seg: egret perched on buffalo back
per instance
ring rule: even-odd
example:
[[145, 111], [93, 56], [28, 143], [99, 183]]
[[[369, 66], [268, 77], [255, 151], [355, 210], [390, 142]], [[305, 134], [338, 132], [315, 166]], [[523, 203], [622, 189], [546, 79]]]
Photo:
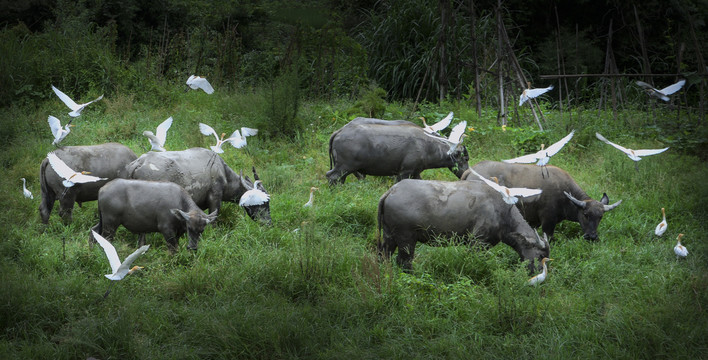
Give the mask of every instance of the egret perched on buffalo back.
[[171, 126], [173, 122], [173, 118], [169, 117], [158, 126], [156, 130], [156, 134], [152, 133], [152, 131], [144, 131], [142, 135], [147, 136], [151, 145], [151, 151], [167, 151], [164, 147], [167, 132]]
[[68, 121], [64, 128], [61, 127], [61, 124], [59, 119], [50, 115], [49, 114], [48, 121], [51, 130], [54, 137], [53, 145], [57, 146], [70, 132], [70, 127], [75, 126], [71, 124], [73, 119]]
[[201, 89], [208, 94], [212, 94], [214, 91], [213, 87], [210, 84], [205, 77], [191, 75], [188, 79], [186, 83], [190, 88], [195, 89]]
[[501, 194], [504, 202], [511, 205], [518, 203], [518, 197], [528, 197], [541, 194], [543, 190], [539, 189], [519, 188], [508, 188], [484, 177], [478, 173], [474, 170], [470, 168], [470, 171], [489, 186]]
[[523, 103], [532, 98], [538, 97], [539, 96], [553, 89], [555, 87], [552, 85], [548, 86], [550, 87], [544, 88], [537, 88], [531, 89], [530, 86], [530, 82], [527, 82], [527, 84], [528, 88], [523, 91], [520, 97], [520, 99], [519, 106], [523, 105]]
[[72, 169], [53, 152], [51, 152], [46, 156], [52, 168], [60, 177], [64, 178], [63, 185], [67, 188], [71, 187], [78, 183], [83, 183], [94, 182], [108, 179], [89, 175], [91, 173], [87, 171], [78, 172]]
[[[557, 142], [545, 149], [543, 143], [541, 146], [541, 150], [535, 153], [526, 155], [519, 157], [503, 161], [507, 163], [529, 163], [536, 162], [537, 166], [545, 167], [548, 163], [551, 157], [557, 153], [570, 141], [574, 134], [574, 130], [566, 136]], [[547, 174], [548, 172], [547, 168], [546, 170]]]
[[25, 178], [21, 178], [21, 179], [23, 183], [23, 193], [24, 197], [31, 199], [33, 199], [33, 195], [26, 187], [26, 182]]
[[55, 93], [72, 111], [68, 114], [72, 117], [78, 117], [81, 113], [84, 108], [90, 104], [97, 101], [101, 100], [104, 96], [102, 95], [95, 99], [87, 103], [82, 104], [78, 104], [75, 102], [64, 93], [52, 85], [52, 88]]
[[663, 219], [656, 227], [655, 231], [655, 235], [660, 236], [662, 236], [665, 232], [667, 230], [667, 226], [668, 226], [665, 214], [665, 208], [661, 208]]
[[422, 118], [423, 122], [423, 130], [428, 133], [440, 135], [439, 132], [449, 126], [453, 118], [453, 112], [450, 112], [447, 116], [438, 122], [432, 125], [427, 125], [424, 118]]
[[647, 94], [652, 97], [655, 97], [667, 102], [671, 99], [667, 96], [679, 91], [687, 81], [682, 79], [680, 81], [660, 90], [655, 88], [649, 84], [641, 81], [636, 81], [636, 84], [644, 89]]
[[244, 207], [249, 206], [253, 206], [262, 205], [269, 201], [269, 194], [265, 193], [265, 192], [258, 189], [258, 184], [262, 182], [260, 180], [256, 180], [253, 184], [253, 188], [245, 192], [241, 197], [239, 201], [239, 205]]
[[635, 162], [635, 170], [639, 171], [637, 164], [638, 161], [640, 161], [642, 156], [646, 156], [658, 154], [664, 152], [670, 148], [668, 147], [661, 149], [654, 149], [634, 150], [623, 147], [610, 141], [597, 132], [596, 137], [600, 140], [618, 149], [627, 155], [631, 159]]
[[554, 259], [546, 258], [544, 257], [541, 261], [542, 269], [542, 273], [539, 274], [529, 279], [527, 282], [528, 285], [536, 285], [542, 283], [545, 279], [547, 275], [547, 267], [546, 263], [547, 261], [551, 261]]
[[135, 260], [149, 249], [150, 245], [144, 245], [135, 251], [121, 262], [113, 245], [99, 234], [92, 230], [93, 237], [103, 249], [107, 257], [110, 264], [112, 273], [104, 275], [106, 278], [116, 281], [120, 280], [140, 267], [136, 266], [132, 268], [129, 267]]
[[678, 259], [679, 258], [683, 258], [687, 257], [688, 253], [688, 250], [681, 244], [680, 239], [685, 235], [681, 233], [680, 233], [677, 238], [677, 244], [674, 248], [674, 251]]
[[241, 131], [235, 130], [228, 138], [224, 139], [225, 133], [221, 133], [221, 138], [218, 137], [216, 131], [208, 125], [199, 122], [200, 133], [207, 136], [212, 135], [216, 138], [216, 145], [210, 147], [215, 153], [223, 153], [222, 145], [225, 143], [229, 143], [236, 148], [242, 148], [247, 144], [246, 137], [256, 135], [259, 131], [256, 129], [242, 127]]

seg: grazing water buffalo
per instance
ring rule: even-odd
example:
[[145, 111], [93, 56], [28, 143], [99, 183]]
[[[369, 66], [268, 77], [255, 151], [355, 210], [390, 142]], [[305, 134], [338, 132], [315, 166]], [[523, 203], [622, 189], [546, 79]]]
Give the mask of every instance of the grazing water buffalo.
[[[485, 177], [497, 177], [500, 184], [509, 187], [523, 187], [541, 189], [543, 192], [539, 198], [531, 202], [521, 198], [516, 205], [519, 209], [528, 223], [535, 228], [541, 226], [544, 233], [553, 236], [556, 224], [564, 220], [579, 222], [584, 234], [584, 238], [591, 240], [598, 240], [597, 229], [604, 213], [613, 209], [620, 204], [621, 200], [609, 206], [609, 197], [605, 193], [600, 201], [592, 200], [580, 187], [567, 172], [557, 167], [548, 165], [547, 169], [550, 175], [544, 178], [538, 175], [538, 167], [534, 165], [514, 164], [509, 164], [501, 162], [483, 161], [475, 165], [471, 168]], [[462, 180], [471, 180], [475, 178], [469, 171], [462, 176]]]
[[330, 170], [326, 175], [331, 184], [344, 183], [348, 175], [354, 173], [360, 178], [364, 175], [390, 176], [396, 175], [398, 181], [404, 178], [420, 178], [420, 173], [426, 169], [448, 167], [459, 178], [468, 167], [469, 156], [466, 149], [461, 146], [449, 154], [452, 144], [442, 137], [426, 134], [421, 127], [403, 120], [394, 121], [397, 124], [388, 124], [388, 121], [375, 119], [357, 118], [333, 133], [329, 141]]
[[63, 179], [53, 170], [46, 158], [42, 161], [40, 168], [41, 200], [39, 208], [40, 217], [43, 223], [47, 224], [56, 199], [59, 198], [59, 213], [65, 223], [71, 223], [73, 207], [75, 202], [81, 206], [81, 202], [93, 201], [97, 200], [99, 189], [109, 181], [119, 177], [125, 177], [124, 169], [126, 165], [137, 158], [133, 151], [123, 145], [115, 143], [107, 143], [98, 145], [84, 146], [67, 146], [56, 149], [54, 153], [72, 169], [78, 171], [89, 171], [91, 175], [108, 179], [101, 181], [79, 184], [66, 189], [62, 183]]
[[[201, 209], [208, 209], [219, 212], [222, 200], [237, 203], [245, 192], [253, 188], [253, 182], [247, 177], [239, 176], [227, 165], [219, 155], [210, 150], [202, 148], [192, 148], [184, 151], [150, 152], [142, 155], [136, 160], [126, 166], [127, 178], [157, 181], [171, 181], [183, 187]], [[245, 211], [252, 219], [271, 224], [269, 201], [262, 205], [244, 206]], [[261, 182], [258, 182], [258, 189], [267, 193]], [[255, 168], [253, 168], [254, 180], [259, 180]]]
[[137, 180], [115, 179], [104, 186], [99, 192], [98, 201], [99, 223], [91, 229], [102, 236], [108, 238], [112, 238], [118, 226], [122, 225], [131, 232], [140, 234], [140, 244], [144, 245], [144, 233], [160, 232], [166, 240], [170, 253], [177, 251], [178, 239], [186, 232], [189, 238], [188, 249], [196, 250], [200, 236], [206, 226], [216, 218], [217, 212], [215, 211], [208, 215], [200, 209], [185, 190], [175, 183]]
[[512, 247], [523, 260], [530, 260], [529, 269], [534, 270], [534, 260], [548, 257], [550, 249], [547, 240], [542, 240], [523, 218], [517, 208], [504, 202], [499, 193], [481, 181], [462, 181], [456, 182], [404, 180], [392, 186], [381, 198], [378, 205], [378, 235], [383, 237], [379, 242], [379, 253], [388, 259], [398, 247], [397, 263], [409, 271], [417, 242], [427, 242], [436, 237], [451, 237], [458, 235], [463, 243], [473, 244], [479, 241], [490, 247], [502, 242]]

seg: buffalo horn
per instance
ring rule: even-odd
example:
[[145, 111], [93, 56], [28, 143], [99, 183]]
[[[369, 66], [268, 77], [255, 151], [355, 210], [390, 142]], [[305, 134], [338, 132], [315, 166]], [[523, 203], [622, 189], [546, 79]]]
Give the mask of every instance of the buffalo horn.
[[244, 180], [243, 172], [244, 171], [240, 170], [240, 179], [242, 186], [248, 190], [252, 190], [250, 189], [254, 188], [245, 181]]
[[587, 202], [581, 201], [575, 198], [568, 192], [564, 191], [564, 194], [574, 203], [581, 208], [585, 208]]
[[256, 171], [255, 166], [252, 166], [252, 170], [254, 177], [254, 181], [256, 181], [260, 180], [260, 179]]
[[619, 201], [611, 205], [604, 205], [604, 211], [606, 212], [612, 210], [619, 205], [622, 201], [623, 200], [619, 200]]

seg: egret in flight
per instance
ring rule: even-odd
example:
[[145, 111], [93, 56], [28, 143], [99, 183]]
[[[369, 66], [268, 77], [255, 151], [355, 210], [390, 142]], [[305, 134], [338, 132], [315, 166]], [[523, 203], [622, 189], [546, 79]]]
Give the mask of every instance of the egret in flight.
[[543, 268], [542, 273], [539, 274], [529, 279], [527, 282], [528, 285], [535, 285], [539, 284], [543, 282], [547, 276], [547, 267], [546, 263], [547, 261], [551, 261], [554, 259], [546, 258], [545, 257], [541, 260], [542, 268]]
[[247, 144], [246, 137], [256, 135], [258, 131], [257, 129], [242, 127], [241, 131], [235, 130], [228, 138], [224, 139], [225, 133], [221, 133], [221, 138], [218, 137], [216, 131], [208, 125], [199, 122], [200, 133], [207, 136], [212, 135], [216, 138], [216, 145], [210, 147], [215, 153], [223, 153], [222, 145], [227, 142], [236, 148], [242, 148]]
[[26, 187], [26, 182], [25, 178], [21, 178], [21, 179], [23, 183], [23, 193], [24, 197], [31, 199], [33, 199], [33, 195]]
[[[535, 153], [526, 155], [519, 157], [507, 160], [503, 160], [503, 162], [510, 163], [529, 163], [536, 162], [536, 165], [545, 168], [549, 161], [551, 156], [555, 155], [557, 153], [570, 141], [574, 134], [574, 129], [571, 133], [566, 136], [559, 141], [553, 144], [545, 149], [543, 143], [541, 146], [541, 150]], [[546, 170], [547, 174], [548, 172], [547, 168]], [[543, 176], [543, 170], [542, 173]]]
[[527, 84], [528, 88], [523, 91], [520, 97], [520, 99], [519, 106], [523, 105], [523, 103], [532, 98], [535, 98], [553, 89], [555, 87], [552, 85], [548, 86], [550, 87], [544, 88], [537, 88], [531, 89], [530, 86], [530, 82], [527, 82]]
[[142, 134], [148, 138], [151, 145], [151, 151], [159, 151], [163, 152], [167, 150], [164, 147], [167, 132], [171, 126], [173, 121], [173, 117], [169, 117], [158, 126], [156, 130], [156, 135], [151, 131], [144, 131]]
[[75, 126], [71, 124], [72, 120], [70, 120], [62, 129], [61, 124], [59, 119], [50, 115], [49, 114], [48, 121], [51, 130], [54, 137], [53, 145], [57, 146], [70, 132], [70, 127]]
[[636, 84], [644, 89], [647, 94], [652, 97], [655, 97], [667, 102], [671, 99], [667, 96], [679, 91], [687, 81], [682, 79], [676, 83], [669, 86], [660, 90], [655, 88], [649, 84], [641, 81], [636, 81]]
[[639, 171], [638, 167], [637, 162], [640, 161], [642, 156], [646, 156], [658, 154], [664, 152], [670, 148], [668, 147], [661, 149], [654, 149], [634, 150], [626, 148], [612, 142], [611, 142], [600, 134], [596, 132], [596, 137], [600, 140], [618, 149], [627, 155], [631, 159], [635, 162], [635, 170]]
[[93, 237], [103, 249], [108, 259], [112, 273], [104, 275], [106, 278], [116, 281], [121, 280], [126, 276], [136, 270], [142, 268], [137, 266], [130, 268], [130, 266], [135, 260], [149, 249], [150, 245], [145, 245], [139, 248], [121, 262], [113, 245], [99, 234], [92, 230]]
[[64, 178], [63, 185], [67, 188], [71, 187], [78, 183], [83, 183], [94, 182], [108, 179], [89, 175], [91, 173], [87, 171], [76, 172], [76, 171], [72, 169], [53, 152], [52, 152], [47, 155], [49, 163], [54, 171], [61, 177]]
[[498, 184], [498, 178], [497, 182], [489, 180], [478, 173], [474, 170], [470, 168], [470, 171], [488, 185], [501, 194], [504, 201], [508, 204], [513, 205], [518, 202], [518, 197], [528, 197], [541, 194], [543, 190], [539, 189], [519, 188], [508, 188], [502, 185]]
[[195, 89], [201, 89], [208, 94], [212, 94], [214, 91], [213, 87], [210, 84], [205, 77], [191, 75], [188, 79], [186, 83], [190, 88]]
[[458, 146], [461, 144], [463, 137], [468, 136], [464, 133], [466, 129], [466, 121], [463, 121], [454, 126], [447, 140], [450, 146], [450, 148], [447, 153], [449, 155], [454, 154]]
[[52, 85], [52, 89], [56, 94], [72, 111], [68, 114], [72, 117], [78, 117], [81, 113], [84, 108], [90, 104], [97, 101], [101, 100], [103, 98], [103, 94], [94, 100], [87, 103], [82, 104], [78, 104], [61, 91]]

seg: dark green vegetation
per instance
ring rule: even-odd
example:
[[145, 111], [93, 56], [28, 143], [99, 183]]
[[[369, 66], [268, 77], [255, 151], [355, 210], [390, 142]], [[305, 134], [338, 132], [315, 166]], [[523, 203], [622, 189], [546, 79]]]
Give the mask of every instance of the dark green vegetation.
[[[365, 1], [297, 9], [250, 1], [237, 6], [173, 0], [142, 9], [144, 2], [92, 3], [58, 1], [45, 9], [38, 0], [22, 25], [2, 17], [6, 25], [0, 32], [0, 96], [3, 114], [0, 129], [0, 208], [0, 359], [237, 358], [704, 358], [708, 356], [708, 273], [706, 127], [698, 112], [698, 83], [693, 82], [674, 101], [676, 108], [650, 101], [625, 78], [618, 88], [625, 93], [616, 118], [610, 110], [597, 111], [600, 83], [582, 83], [571, 113], [546, 99], [541, 101], [547, 132], [535, 131], [530, 108], [509, 109], [509, 125], [504, 132], [496, 120], [498, 103], [493, 74], [484, 79], [482, 116], [474, 110], [471, 88], [450, 84], [446, 99], [436, 104], [439, 87], [425, 85], [419, 105], [412, 104], [425, 74], [425, 63], [390, 60], [388, 76], [404, 71], [414, 75], [379, 78], [373, 66], [393, 53], [381, 53], [363, 28], [379, 14]], [[412, 275], [376, 258], [376, 208], [379, 197], [393, 184], [392, 179], [369, 177], [330, 189], [324, 175], [328, 169], [327, 144], [330, 133], [355, 117], [373, 114], [384, 119], [437, 120], [452, 111], [474, 129], [465, 140], [473, 164], [484, 159], [505, 159], [537, 150], [576, 129], [576, 136], [550, 163], [565, 168], [592, 197], [624, 201], [600, 223], [598, 243], [583, 240], [579, 225], [565, 222], [556, 230], [548, 279], [534, 289], [525, 285], [528, 274], [513, 250], [503, 244], [489, 250], [419, 246]], [[235, 204], [225, 204], [216, 223], [205, 230], [197, 252], [187, 251], [182, 238], [179, 252], [171, 257], [160, 234], [147, 236], [151, 249], [135, 263], [146, 268], [117, 283], [104, 301], [109, 266], [101, 248], [88, 246], [89, 228], [97, 223], [96, 202], [74, 208], [74, 223], [64, 227], [55, 210], [47, 227], [39, 221], [39, 163], [53, 147], [46, 119], [51, 114], [66, 122], [68, 109], [52, 94], [51, 83], [79, 101], [106, 94], [106, 98], [85, 110], [62, 145], [86, 145], [116, 140], [142, 155], [150, 146], [141, 131], [152, 130], [169, 115], [175, 117], [165, 145], [172, 150], [209, 146], [214, 139], [198, 134], [198, 121], [228, 133], [243, 125], [262, 129], [242, 150], [227, 147], [223, 159], [233, 168], [247, 173], [254, 164], [272, 197], [273, 227], [258, 226]], [[674, 5], [650, 1], [642, 6], [641, 21], [668, 19], [665, 27], [645, 25], [646, 37], [654, 39], [649, 54], [653, 72], [674, 72], [673, 47], [685, 39], [688, 47], [680, 62], [688, 73], [697, 69], [686, 25], [672, 17]], [[670, 151], [641, 160], [638, 174], [628, 157], [595, 139], [595, 131], [624, 146], [637, 149], [671, 146]], [[515, 1], [509, 1], [508, 21], [554, 29]], [[429, 32], [415, 45], [427, 47], [400, 52], [403, 59], [433, 58], [437, 33]], [[207, 75], [217, 91], [211, 97], [200, 91], [183, 92], [185, 80], [192, 73]], [[598, 24], [567, 11], [560, 21], [582, 21], [587, 40], [606, 33], [607, 16]], [[138, 237], [120, 228], [114, 243], [121, 258], [136, 249]], [[397, 10], [412, 19], [421, 14], [434, 15], [438, 2], [424, 2]], [[534, 27], [535, 36], [525, 32], [518, 38], [522, 49], [536, 49], [544, 35]], [[491, 4], [477, 2], [478, 27], [492, 26]], [[616, 55], [623, 72], [639, 52], [620, 45]], [[681, 232], [690, 257], [679, 262], [672, 251], [677, 234]], [[660, 207], [666, 207], [669, 228], [662, 238], [653, 237], [653, 229], [661, 220]], [[456, 180], [448, 170], [427, 170], [422, 178]], [[579, 51], [604, 51], [604, 42], [581, 41]], [[602, 71], [602, 61], [583, 54], [590, 66], [579, 71]], [[20, 177], [26, 177], [35, 200], [22, 198]], [[519, 56], [526, 67], [543, 60], [524, 50]], [[311, 186], [319, 186], [312, 209], [303, 209]], [[613, 17], [631, 19], [631, 10], [605, 9]], [[387, 29], [407, 29], [401, 16], [390, 19]], [[485, 70], [495, 61], [490, 52], [478, 54]], [[633, 36], [617, 32], [619, 44], [629, 44]], [[479, 38], [493, 44], [495, 37], [478, 30]], [[700, 19], [700, 12], [682, 2], [690, 13]], [[457, 12], [468, 2], [452, 2]], [[577, 13], [590, 6], [579, 0]], [[698, 39], [706, 37], [698, 20]], [[508, 96], [518, 103], [518, 92]]]

